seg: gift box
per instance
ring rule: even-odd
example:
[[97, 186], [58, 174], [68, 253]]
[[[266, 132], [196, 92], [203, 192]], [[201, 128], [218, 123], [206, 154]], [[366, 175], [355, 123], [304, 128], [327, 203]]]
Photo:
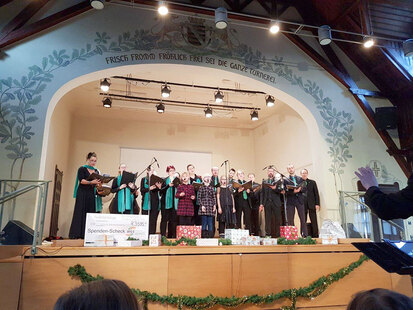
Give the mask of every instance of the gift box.
[[119, 247], [131, 247], [142, 246], [142, 240], [119, 240], [116, 245]]
[[280, 236], [285, 238], [289, 240], [295, 240], [299, 238], [298, 230], [297, 227], [293, 226], [281, 226], [280, 229]]
[[113, 235], [109, 235], [103, 234], [97, 236], [95, 241], [94, 246], [101, 247], [109, 247], [114, 246], [114, 239]]
[[261, 240], [261, 244], [264, 245], [268, 246], [277, 245], [277, 243], [278, 239], [274, 238], [262, 238]]
[[161, 235], [159, 234], [150, 234], [149, 237], [149, 246], [156, 247], [156, 246], [160, 246], [161, 244]]
[[178, 240], [183, 237], [191, 239], [198, 238], [196, 239], [200, 239], [201, 237], [202, 226], [191, 226], [179, 225], [178, 227], [177, 225], [177, 230], [176, 239]]
[[260, 245], [260, 237], [254, 236], [246, 236], [242, 237], [241, 238], [241, 245], [251, 246], [255, 246]]
[[196, 245], [199, 246], [218, 246], [218, 242], [219, 240], [215, 238], [201, 238], [196, 240]]
[[237, 229], [225, 229], [225, 239], [230, 239], [233, 245], [240, 245], [243, 243], [242, 242], [246, 243], [247, 241], [248, 240], [242, 241], [242, 238], [245, 238], [249, 237], [249, 230]]
[[320, 234], [319, 237], [321, 238], [322, 242], [322, 244], [326, 244], [328, 245], [335, 244], [333, 245], [338, 244], [338, 239], [336, 235], [332, 234]]

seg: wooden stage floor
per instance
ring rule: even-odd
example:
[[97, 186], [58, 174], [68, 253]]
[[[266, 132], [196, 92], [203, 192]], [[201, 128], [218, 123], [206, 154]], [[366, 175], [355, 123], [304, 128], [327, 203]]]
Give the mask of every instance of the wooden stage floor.
[[[79, 280], [70, 278], [67, 271], [70, 266], [81, 263], [91, 275], [101, 274], [103, 277], [123, 280], [132, 288], [151, 291], [163, 295], [173, 294], [177, 295], [206, 296], [210, 294], [221, 296], [237, 296], [276, 293], [284, 289], [303, 287], [322, 276], [335, 272], [360, 258], [361, 253], [345, 240], [340, 245], [249, 246], [191, 247], [186, 246], [170, 247], [98, 248], [61, 246], [40, 246], [36, 256], [31, 256], [29, 248], [21, 246], [0, 246], [0, 291], [1, 309], [52, 309], [57, 298], [63, 293], [81, 284]], [[312, 300], [299, 299], [297, 304], [299, 309], [344, 309], [354, 293], [359, 291], [378, 287], [391, 289], [412, 296], [412, 288], [410, 277], [387, 273], [371, 261], [367, 261], [347, 277], [332, 285], [320, 296]], [[266, 309], [276, 309], [289, 303], [285, 300], [276, 304], [247, 308]], [[149, 304], [149, 309], [167, 309], [167, 305]]]

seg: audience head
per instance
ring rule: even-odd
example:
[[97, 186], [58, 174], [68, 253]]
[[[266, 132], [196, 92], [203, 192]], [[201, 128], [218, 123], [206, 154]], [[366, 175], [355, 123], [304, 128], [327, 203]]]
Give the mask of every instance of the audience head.
[[303, 170], [302, 168], [300, 175], [301, 173], [301, 177], [304, 179], [302, 180], [306, 180], [308, 177], [308, 170], [304, 168]]
[[54, 307], [54, 310], [139, 310], [136, 297], [131, 290], [123, 281], [104, 279], [83, 284], [79, 287], [73, 289], [59, 297]]
[[219, 170], [219, 168], [215, 166], [211, 168], [211, 169], [212, 176], [216, 176], [214, 177], [218, 176]]
[[290, 175], [294, 175], [295, 173], [295, 169], [294, 165], [290, 164], [287, 166], [287, 170]]
[[97, 160], [97, 156], [95, 152], [89, 152], [86, 157], [87, 164], [90, 166], [94, 167], [96, 164]]
[[385, 289], [379, 288], [358, 292], [353, 298], [351, 302], [347, 305], [347, 310], [404, 310], [413, 309], [413, 300], [407, 296], [396, 292]]

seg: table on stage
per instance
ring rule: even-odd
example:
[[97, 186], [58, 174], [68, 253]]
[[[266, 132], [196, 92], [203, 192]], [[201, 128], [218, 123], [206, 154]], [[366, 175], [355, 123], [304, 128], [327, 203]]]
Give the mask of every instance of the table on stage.
[[[130, 287], [157, 293], [161, 295], [187, 295], [201, 297], [211, 294], [225, 297], [275, 293], [284, 289], [303, 287], [322, 276], [335, 272], [360, 258], [361, 253], [348, 242], [361, 240], [343, 239], [339, 245], [245, 246], [193, 247], [186, 246], [168, 247], [96, 248], [69, 246], [42, 246], [38, 248], [38, 253], [34, 258], [26, 246], [0, 246], [0, 300], [5, 309], [50, 309], [61, 294], [74, 287], [80, 285], [80, 280], [69, 277], [67, 270], [71, 266], [81, 263], [92, 276], [99, 274], [106, 278], [120, 279], [126, 282]], [[387, 273], [371, 261], [367, 261], [346, 277], [333, 284], [321, 295], [313, 300], [298, 299], [297, 305], [301, 308], [318, 309], [344, 309], [353, 294], [359, 291], [379, 287], [391, 289], [412, 296], [411, 277]], [[277, 303], [262, 307], [278, 309], [282, 305], [286, 305], [290, 302], [285, 299]], [[149, 309], [167, 308], [169, 306], [149, 303]]]

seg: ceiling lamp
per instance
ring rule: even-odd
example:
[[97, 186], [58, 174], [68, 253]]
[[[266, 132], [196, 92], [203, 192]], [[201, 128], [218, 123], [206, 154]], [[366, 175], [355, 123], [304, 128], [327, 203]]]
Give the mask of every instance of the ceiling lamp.
[[166, 7], [166, 2], [162, 1], [160, 1], [159, 4], [158, 9], [158, 13], [162, 16], [163, 16], [167, 15], [169, 11], [167, 5]]
[[163, 113], [165, 112], [165, 108], [164, 104], [161, 103], [157, 105], [156, 108], [158, 113]]
[[209, 106], [204, 110], [205, 116], [207, 118], [212, 118], [212, 110]]
[[375, 44], [374, 39], [370, 36], [364, 36], [363, 41], [363, 45], [365, 48], [369, 48], [373, 46]]
[[223, 101], [224, 95], [219, 89], [219, 87], [217, 93], [216, 91], [214, 96], [215, 98], [215, 102], [218, 103], [222, 103]]
[[215, 24], [216, 28], [220, 29], [224, 29], [226, 28], [228, 24], [227, 9], [222, 7], [218, 7], [220, 8], [215, 9]]
[[105, 78], [104, 80], [100, 82], [100, 87], [103, 92], [108, 92], [111, 84], [110, 82], [111, 81]]
[[267, 95], [265, 99], [266, 101], [266, 106], [269, 107], [273, 107], [275, 103], [275, 100], [273, 96], [269, 95], [268, 96]]
[[102, 100], [103, 106], [103, 107], [107, 108], [111, 108], [112, 102], [111, 98], [107, 97], [106, 97]]
[[332, 39], [331, 30], [330, 26], [326, 25], [324, 25], [318, 28], [318, 36], [319, 44], [322, 45], [327, 45], [331, 43]]
[[253, 121], [257, 121], [258, 119], [258, 113], [255, 109], [250, 115], [251, 116], [251, 120]]
[[95, 9], [100, 10], [104, 8], [104, 0], [90, 0], [90, 5]]
[[269, 29], [270, 33], [275, 34], [279, 32], [280, 30], [280, 26], [278, 22], [279, 21], [274, 21], [276, 22], [271, 22], [270, 27]]
[[163, 98], [168, 98], [170, 96], [171, 90], [169, 86], [165, 83], [162, 87], [161, 90], [161, 94]]
[[409, 57], [413, 55], [413, 39], [408, 39], [403, 42], [403, 47], [404, 55], [405, 57]]

